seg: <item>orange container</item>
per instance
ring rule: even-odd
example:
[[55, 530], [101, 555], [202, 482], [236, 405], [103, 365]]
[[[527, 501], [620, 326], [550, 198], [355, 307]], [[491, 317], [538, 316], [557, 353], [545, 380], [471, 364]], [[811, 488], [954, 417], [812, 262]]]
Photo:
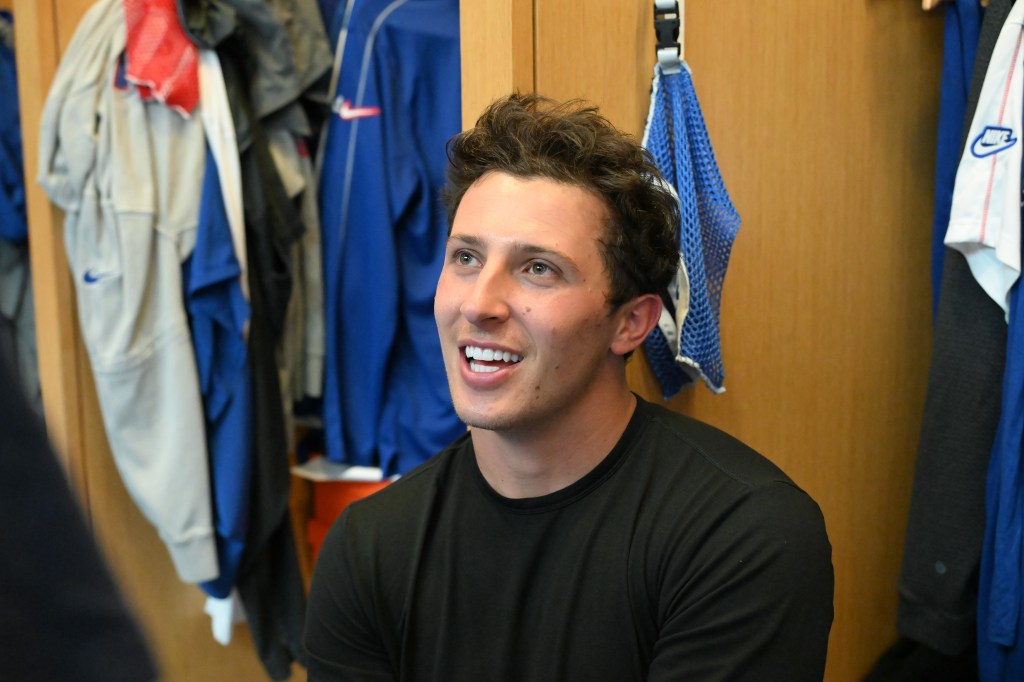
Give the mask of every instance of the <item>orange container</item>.
[[312, 550], [312, 560], [315, 565], [323, 541], [329, 529], [342, 512], [350, 503], [367, 496], [385, 487], [390, 482], [386, 480], [373, 482], [359, 481], [318, 481], [313, 484], [313, 514], [307, 523], [307, 538]]
[[307, 521], [307, 540], [311, 549], [311, 566], [315, 566], [321, 546], [332, 524], [322, 522], [316, 518], [312, 518]]

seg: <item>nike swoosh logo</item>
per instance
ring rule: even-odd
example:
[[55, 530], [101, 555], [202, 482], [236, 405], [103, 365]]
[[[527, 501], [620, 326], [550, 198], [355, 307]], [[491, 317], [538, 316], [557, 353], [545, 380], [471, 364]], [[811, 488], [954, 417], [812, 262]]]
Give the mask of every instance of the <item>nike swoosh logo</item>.
[[1012, 129], [998, 126], [986, 126], [976, 138], [971, 142], [971, 152], [977, 159], [996, 154], [1012, 147], [1017, 141]]
[[349, 121], [364, 118], [379, 116], [381, 112], [380, 107], [370, 106], [365, 106], [357, 107], [353, 106], [349, 100], [344, 99], [341, 104], [338, 110], [338, 115], [342, 120]]
[[92, 269], [88, 269], [83, 275], [83, 281], [87, 284], [93, 284], [108, 278], [112, 277], [116, 274], [112, 272], [97, 272]]

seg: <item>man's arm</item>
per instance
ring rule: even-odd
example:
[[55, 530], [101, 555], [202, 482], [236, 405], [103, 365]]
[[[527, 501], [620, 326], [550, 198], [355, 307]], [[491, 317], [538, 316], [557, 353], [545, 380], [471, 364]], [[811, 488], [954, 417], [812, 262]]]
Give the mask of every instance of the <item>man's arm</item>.
[[347, 530], [348, 514], [347, 509], [332, 528], [324, 542], [313, 575], [307, 610], [305, 645], [308, 655], [308, 678], [310, 682], [363, 682], [391, 681], [397, 678], [387, 654], [376, 614], [372, 610], [371, 589], [357, 568], [349, 534]]
[[648, 678], [649, 682], [685, 679], [701, 682], [717, 681], [800, 682], [822, 679], [833, 612], [833, 573], [831, 551], [820, 509], [809, 496], [789, 484], [778, 482], [756, 488], [719, 518], [687, 565], [672, 566], [663, 584], [659, 606], [661, 628]]

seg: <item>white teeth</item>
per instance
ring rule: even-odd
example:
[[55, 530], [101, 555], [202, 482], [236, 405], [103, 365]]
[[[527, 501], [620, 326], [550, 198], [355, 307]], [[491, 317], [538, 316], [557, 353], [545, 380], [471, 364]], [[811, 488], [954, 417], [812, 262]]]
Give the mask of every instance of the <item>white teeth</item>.
[[521, 356], [510, 352], [491, 349], [486, 349], [474, 346], [466, 346], [464, 352], [467, 359], [483, 361], [494, 361], [510, 363], [516, 363], [521, 360]]
[[488, 373], [497, 371], [499, 369], [497, 366], [489, 365], [484, 365], [470, 361], [470, 368], [472, 372]]

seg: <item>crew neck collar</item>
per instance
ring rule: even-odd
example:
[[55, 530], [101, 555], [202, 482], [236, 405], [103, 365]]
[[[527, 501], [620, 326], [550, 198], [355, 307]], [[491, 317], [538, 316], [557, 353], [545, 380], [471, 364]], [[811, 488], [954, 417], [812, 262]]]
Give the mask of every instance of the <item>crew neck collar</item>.
[[614, 473], [625, 459], [628, 452], [648, 414], [648, 403], [636, 395], [636, 403], [633, 413], [622, 434], [611, 450], [594, 468], [579, 479], [564, 488], [542, 496], [525, 498], [508, 498], [495, 491], [480, 471], [470, 439], [469, 465], [474, 479], [485, 496], [501, 506], [520, 513], [541, 513], [563, 507], [585, 496], [598, 487]]

